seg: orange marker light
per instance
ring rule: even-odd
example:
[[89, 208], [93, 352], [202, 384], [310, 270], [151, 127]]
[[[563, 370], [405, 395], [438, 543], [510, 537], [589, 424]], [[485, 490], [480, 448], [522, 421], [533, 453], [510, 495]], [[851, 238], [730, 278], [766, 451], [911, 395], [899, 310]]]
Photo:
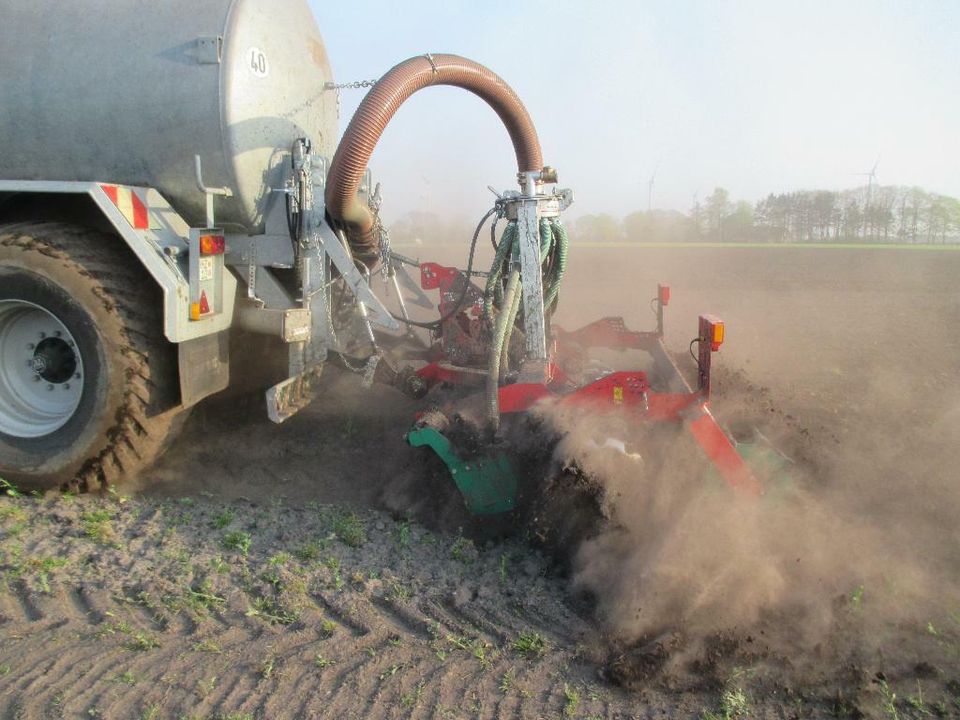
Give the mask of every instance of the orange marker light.
[[706, 314], [699, 317], [699, 331], [698, 338], [701, 343], [710, 343], [710, 352], [717, 352], [724, 341], [725, 335], [725, 331], [724, 322], [718, 317], [714, 315]]
[[659, 293], [659, 302], [664, 306], [669, 305], [670, 297], [670, 287], [666, 285], [658, 285]]
[[225, 240], [224, 236], [218, 235], [201, 235], [199, 238], [200, 255], [220, 255], [224, 253], [225, 249]]
[[724, 323], [721, 321], [714, 324], [712, 330], [712, 343], [714, 351], [718, 350], [720, 345], [724, 342], [724, 331], [725, 333]]
[[190, 304], [190, 319], [195, 321], [201, 319], [201, 316], [210, 313], [211, 309], [205, 291], [202, 291], [199, 302], [194, 302]]

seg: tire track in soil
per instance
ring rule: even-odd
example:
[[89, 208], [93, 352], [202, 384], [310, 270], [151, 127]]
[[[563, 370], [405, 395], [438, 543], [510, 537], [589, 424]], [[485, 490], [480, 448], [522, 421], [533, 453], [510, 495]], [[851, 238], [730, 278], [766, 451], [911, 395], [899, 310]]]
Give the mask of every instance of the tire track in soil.
[[435, 717], [435, 711], [441, 704], [449, 676], [453, 673], [459, 670], [458, 664], [453, 662], [448, 662], [444, 660], [434, 673], [435, 681], [430, 684], [431, 690], [430, 701], [423, 704], [423, 714], [420, 715], [412, 714], [412, 717], [430, 718]]
[[392, 625], [389, 621], [385, 621], [378, 609], [366, 596], [355, 593], [351, 595], [349, 604], [346, 610], [341, 609], [341, 613], [356, 625], [358, 629], [364, 630], [368, 633], [378, 637], [385, 634], [389, 634], [389, 629], [392, 629]]
[[257, 686], [253, 673], [253, 668], [249, 668], [249, 671], [244, 673], [238, 672], [229, 685], [229, 691], [225, 693], [216, 708], [219, 713], [238, 713], [248, 711], [252, 690]]
[[[306, 633], [301, 632], [290, 638], [282, 636], [277, 645], [270, 645], [264, 664], [269, 659], [271, 666], [270, 677], [263, 677], [263, 664], [259, 672], [261, 678], [257, 686], [264, 689], [255, 695], [262, 717], [270, 718], [289, 711], [289, 705], [298, 685], [296, 681], [309, 675], [311, 668], [317, 669], [310, 662], [294, 662], [299, 658], [304, 658], [317, 641]], [[274, 711], [270, 709], [271, 699], [282, 705]]]
[[481, 628], [473, 625], [455, 609], [449, 610], [443, 601], [437, 602], [433, 600], [428, 600], [420, 606], [421, 611], [440, 625], [452, 631], [448, 634], [464, 637], [481, 639], [487, 642], [495, 641], [496, 637], [487, 635]]
[[473, 629], [477, 636], [484, 637], [496, 644], [504, 644], [511, 635], [503, 628], [501, 622], [491, 621], [480, 613], [463, 606], [458, 607], [451, 599], [445, 599], [443, 606], [447, 613], [454, 617], [462, 620], [469, 628]]
[[[0, 653], [0, 661], [11, 668], [11, 672], [0, 680], [0, 696], [13, 693], [24, 694], [40, 682], [55, 677], [62, 677], [73, 665], [72, 652], [66, 651], [60, 646], [42, 629], [31, 629], [27, 636], [20, 636], [16, 645], [10, 647], [12, 654]], [[30, 664], [25, 667], [18, 662], [18, 658], [30, 658]], [[11, 633], [6, 637], [19, 637]], [[69, 650], [73, 650], [74, 645], [68, 645]], [[90, 652], [95, 652], [90, 648], [85, 648]]]
[[[492, 717], [500, 714], [499, 707], [506, 696], [499, 688], [500, 678], [507, 669], [512, 668], [516, 660], [510, 657], [507, 642], [515, 630], [529, 630], [529, 624], [514, 624], [504, 627], [502, 623], [491, 619], [483, 609], [470, 609], [455, 606], [449, 598], [438, 602], [430, 600], [419, 603], [419, 608], [425, 617], [432, 619], [444, 633], [443, 638], [457, 636], [475, 639], [499, 649], [497, 660], [491, 665], [470, 672], [479, 661], [473, 656], [464, 657], [465, 650], [452, 648], [441, 669], [439, 681], [432, 678], [430, 684], [436, 688], [427, 706], [433, 708], [449, 695], [462, 697], [467, 693], [476, 693], [479, 697], [496, 698], [497, 702], [492, 710]], [[451, 675], [460, 676], [460, 681], [455, 688], [448, 688], [447, 683]]]
[[345, 712], [351, 710], [355, 712], [369, 712], [371, 705], [375, 704], [382, 684], [386, 680], [392, 680], [399, 670], [400, 662], [405, 655], [404, 649], [399, 648], [387, 640], [386, 645], [375, 657], [371, 657], [371, 662], [363, 664], [349, 679], [338, 698], [338, 702], [344, 700], [354, 707], [340, 707]]
[[[127, 669], [135, 680], [131, 683], [115, 680], [114, 686], [102, 696], [94, 700], [95, 706], [110, 718], [137, 718], [141, 716], [145, 699], [143, 694], [150, 689], [160, 686], [164, 671], [177, 653], [172, 649], [166, 656], [150, 657], [148, 653], [137, 653]], [[104, 696], [111, 696], [111, 704], [102, 706]]]
[[410, 611], [408, 607], [395, 603], [384, 597], [370, 596], [369, 601], [398, 631], [411, 635], [421, 640], [427, 641], [431, 640], [430, 628], [424, 619]]
[[351, 632], [353, 636], [359, 638], [367, 635], [371, 632], [371, 628], [354, 619], [351, 612], [340, 607], [321, 593], [317, 593], [312, 595], [328, 614], [340, 625], [346, 628]]
[[367, 675], [369, 679], [369, 690], [364, 690], [362, 686], [367, 678], [359, 679], [357, 685], [358, 696], [362, 698], [363, 717], [371, 717], [385, 692], [396, 694], [399, 702], [402, 696], [398, 689], [402, 684], [402, 678], [410, 673], [422, 678], [428, 657], [424, 651], [428, 649], [424, 644], [418, 643], [411, 647], [391, 643], [391, 650], [387, 656], [383, 658], [379, 668], [371, 668]]
[[75, 613], [82, 621], [91, 626], [99, 624], [103, 621], [104, 617], [100, 612], [96, 610], [87, 597], [87, 593], [83, 584], [78, 586], [69, 588], [63, 593], [66, 598], [64, 605], [68, 605], [74, 609]]
[[[347, 668], [338, 673], [332, 685], [333, 689], [328, 693], [324, 710], [332, 717], [347, 713], [357, 708], [354, 704], [357, 696], [348, 690], [349, 680], [353, 680], [355, 685], [359, 676], [366, 671], [367, 666], [377, 661], [383, 650], [390, 644], [385, 639], [360, 649], [364, 656]], [[369, 648], [373, 652], [368, 652]]]
[[4, 593], [0, 595], [0, 627], [13, 625], [19, 615], [18, 609], [7, 595]]
[[[477, 659], [464, 650], [457, 648], [452, 648], [448, 646], [448, 653], [446, 657], [438, 668], [439, 679], [430, 684], [434, 687], [430, 702], [424, 704], [424, 718], [434, 717], [435, 710], [443, 705], [443, 701], [448, 697], [457, 698], [458, 703], [470, 693], [473, 679], [491, 668], [482, 667]], [[459, 682], [451, 685], [449, 681], [452, 675], [459, 678]], [[502, 662], [499, 657], [496, 663]]]
[[[59, 659], [45, 656], [31, 665], [27, 670], [26, 674], [22, 676], [23, 683], [0, 683], [0, 697], [11, 698], [13, 704], [18, 704], [21, 698], [30, 698], [29, 704], [34, 704], [35, 701], [31, 692], [36, 687], [40, 696], [46, 690], [46, 686], [37, 686], [55, 671]], [[37, 706], [44, 706], [43, 702], [37, 702]], [[10, 713], [11, 718], [17, 713]], [[5, 663], [8, 658], [2, 657]]]
[[470, 696], [479, 698], [481, 709], [478, 717], [494, 717], [496, 712], [496, 706], [502, 698], [502, 694], [499, 689], [499, 683], [505, 668], [510, 666], [511, 658], [504, 657], [505, 653], [500, 653], [497, 658], [485, 665], [471, 657], [466, 662], [473, 661], [476, 665], [472, 679], [465, 689]]
[[[318, 688], [320, 670], [309, 656], [311, 651], [304, 651], [307, 647], [314, 645], [316, 640], [299, 647], [296, 655], [291, 654], [285, 663], [286, 667], [280, 669], [283, 674], [283, 684], [273, 693], [266, 696], [262, 705], [263, 711], [263, 717], [278, 717], [287, 713], [294, 717], [304, 717], [304, 709], [309, 701], [310, 694]], [[291, 707], [291, 702], [296, 699], [299, 692], [302, 696], [295, 710]], [[290, 667], [289, 673], [285, 668]], [[297, 658], [301, 662], [294, 662]]]
[[71, 672], [64, 676], [69, 682], [50, 685], [41, 696], [41, 700], [50, 695], [50, 701], [41, 704], [46, 707], [56, 696], [64, 699], [60, 706], [64, 714], [72, 714], [79, 717], [87, 713], [89, 709], [96, 706], [99, 698], [110, 692], [117, 676], [130, 659], [124, 656], [123, 650], [101, 654], [94, 657], [91, 662], [82, 664], [79, 673]]
[[[392, 676], [379, 680], [379, 684], [360, 717], [364, 720], [383, 716], [383, 709], [387, 708], [385, 715], [389, 715], [391, 709], [404, 712], [409, 715], [411, 706], [415, 701], [416, 680], [423, 677], [420, 665], [421, 661], [406, 664]], [[414, 681], [405, 688], [404, 681], [412, 676]], [[409, 694], [405, 691], [409, 688]]]
[[26, 587], [24, 582], [21, 580], [14, 584], [14, 598], [19, 605], [19, 614], [23, 621], [29, 623], [36, 622], [44, 618], [43, 614], [35, 603], [29, 598], [29, 591]]
[[[423, 683], [423, 689], [429, 688], [435, 685], [435, 678], [441, 675], [441, 671], [445, 671], [444, 664], [439, 662], [435, 655], [431, 658], [426, 659], [433, 663], [433, 667], [427, 672], [421, 675], [420, 679]], [[410, 718], [425, 717], [416, 712], [422, 708], [432, 708], [432, 706], [424, 703], [423, 690], [417, 692], [418, 700], [410, 710]]]
[[[424, 619], [384, 598], [357, 598], [354, 607], [362, 621], [343, 622], [348, 627], [376, 640], [374, 656], [362, 659], [332, 685], [337, 691], [332, 697], [333, 705], [340, 708], [343, 698], [347, 699], [346, 711], [360, 698], [368, 716], [376, 716], [377, 708], [384, 697], [403, 699], [404, 677], [432, 678], [442, 669], [436, 666], [425, 673], [423, 667], [436, 661], [428, 644], [430, 624]], [[42, 697], [46, 700], [60, 695], [72, 697], [63, 710], [82, 712], [92, 707], [102, 711], [131, 712], [134, 694], [123, 692], [123, 685], [99, 691], [91, 678], [109, 682], [113, 676], [128, 670], [138, 677], [138, 682], [159, 680], [155, 667], [162, 670], [182, 649], [180, 640], [200, 641], [207, 636], [199, 630], [205, 626], [189, 623], [178, 632], [161, 631], [161, 640], [170, 650], [155, 649], [141, 655], [116, 646], [105, 654], [90, 649], [91, 638], [59, 651], [62, 668], [46, 659], [38, 662], [48, 679], [51, 672], [74, 680], [66, 684], [58, 681], [45, 688]], [[190, 706], [190, 693], [182, 687], [177, 702], [202, 711], [221, 711], [237, 709], [230, 697], [243, 685], [243, 707], [255, 706], [266, 718], [290, 709], [274, 705], [270, 700], [282, 697], [276, 684], [254, 683], [241, 675], [223, 691]], [[507, 634], [488, 622], [478, 622], [470, 615], [430, 602], [437, 622], [446, 630], [497, 641]], [[267, 630], [244, 618], [235, 624], [221, 617], [233, 630], [214, 636], [224, 655], [242, 651], [254, 637], [261, 637]], [[448, 660], [444, 675], [456, 674], [462, 687], [476, 688], [484, 673], [496, 675], [502, 666], [500, 661], [492, 669], [469, 671], [476, 661], [472, 658], [455, 659], [462, 653], [454, 653]], [[78, 588], [58, 592], [72, 618], [62, 621], [75, 630], [90, 627], [90, 603], [80, 602]], [[322, 641], [306, 637], [288, 647], [275, 647], [273, 653], [278, 674], [285, 673], [286, 661], [303, 655]], [[134, 628], [156, 629], [156, 620], [149, 607], [120, 605]], [[384, 679], [380, 675], [395, 663], [403, 664], [403, 671]], [[65, 671], [77, 662], [77, 650], [85, 649], [78, 664], [86, 669], [79, 674]], [[286, 680], [295, 686], [310, 673], [302, 670]], [[405, 652], [398, 652], [390, 638], [400, 638]], [[310, 698], [302, 704], [304, 712], [309, 712]], [[103, 699], [108, 693], [113, 699], [105, 705]], [[282, 646], [285, 642], [284, 633], [277, 636]], [[385, 682], [391, 681], [391, 687], [385, 691]], [[416, 679], [407, 690], [416, 689]], [[330, 698], [323, 709], [330, 710]], [[53, 632], [48, 624], [43, 632]], [[75, 689], [88, 688], [74, 695]]]
[[[37, 593], [36, 577], [0, 588], [0, 610], [5, 616], [0, 661], [21, 666], [0, 680], [0, 717], [17, 707], [24, 718], [42, 717], [55, 710], [77, 718], [94, 708], [105, 718], [138, 717], [155, 704], [163, 717], [195, 716], [212, 717], [251, 712], [256, 719], [304, 717], [433, 718], [441, 707], [463, 715], [470, 704], [480, 702], [482, 718], [507, 717], [562, 707], [562, 681], [547, 697], [521, 698], [515, 688], [504, 694], [499, 685], [507, 670], [538, 692], [555, 672], [564, 677], [573, 641], [558, 624], [568, 619], [554, 582], [538, 574], [526, 580], [532, 597], [543, 598], [545, 610], [514, 609], [509, 598], [483, 588], [497, 587], [499, 547], [479, 551], [469, 564], [450, 558], [450, 540], [417, 527], [414, 542], [399, 550], [392, 520], [374, 513], [356, 515], [367, 530], [367, 541], [357, 548], [340, 542], [330, 531], [330, 517], [340, 512], [197, 502], [189, 513], [144, 501], [141, 513], [127, 517], [132, 501], [115, 509], [110, 545], [79, 537], [61, 546], [70, 564], [50, 574], [51, 594]], [[510, 649], [518, 633], [535, 631], [550, 641], [548, 655], [530, 672], [527, 659]], [[270, 624], [268, 618], [248, 614], [254, 596], [299, 612], [291, 625]], [[324, 543], [322, 557], [338, 557], [345, 582], [334, 590], [335, 571], [321, 558], [297, 561], [297, 548], [313, 537]], [[49, 505], [64, 518], [105, 506], [101, 499], [79, 498]], [[206, 580], [225, 602], [203, 610], [192, 607], [189, 592]], [[42, 508], [34, 542], [22, 541], [40, 556], [56, 556], [59, 541], [44, 534]], [[252, 541], [249, 554], [223, 549], [222, 538], [228, 531], [248, 532]], [[228, 510], [236, 515], [234, 523], [211, 538], [211, 518]], [[124, 648], [140, 631], [161, 645], [139, 651]], [[264, 586], [262, 578], [267, 572], [280, 579]], [[317, 654], [336, 664], [319, 668]], [[264, 677], [264, 662], [272, 657], [272, 670]], [[400, 586], [410, 596], [394, 597]], [[163, 544], [148, 540], [166, 534]], [[321, 623], [332, 620], [332, 633]], [[565, 626], [579, 631], [581, 622]], [[486, 660], [473, 655], [481, 648]]]

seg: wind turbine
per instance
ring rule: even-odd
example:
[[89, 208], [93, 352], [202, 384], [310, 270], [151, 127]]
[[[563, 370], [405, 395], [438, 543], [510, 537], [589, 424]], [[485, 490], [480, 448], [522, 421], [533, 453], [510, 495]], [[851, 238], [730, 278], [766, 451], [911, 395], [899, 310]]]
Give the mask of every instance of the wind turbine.
[[872, 196], [872, 191], [873, 185], [876, 179], [876, 171], [879, 161], [879, 155], [878, 155], [873, 166], [869, 172], [861, 173], [856, 173], [856, 175], [864, 176], [868, 176], [868, 181], [864, 211], [864, 231], [866, 235], [870, 226], [870, 212]]
[[879, 161], [879, 154], [873, 166], [869, 172], [854, 173], [858, 176], [868, 176], [868, 181], [866, 201], [866, 207], [870, 207], [872, 194], [872, 188], [876, 178], [876, 171]]
[[654, 185], [655, 179], [659, 166], [659, 161], [658, 161], [652, 174], [648, 182], [648, 214], [652, 208], [652, 196]]

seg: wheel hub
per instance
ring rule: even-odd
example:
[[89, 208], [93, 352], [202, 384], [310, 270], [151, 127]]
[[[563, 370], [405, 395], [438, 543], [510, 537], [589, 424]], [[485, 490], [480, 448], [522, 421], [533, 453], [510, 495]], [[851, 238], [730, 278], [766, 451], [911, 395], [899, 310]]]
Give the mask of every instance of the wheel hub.
[[31, 362], [34, 372], [47, 382], [55, 384], [65, 383], [74, 375], [77, 365], [77, 355], [68, 342], [60, 337], [45, 338], [36, 348]]
[[52, 313], [36, 304], [20, 300], [1, 300], [0, 305], [0, 433], [23, 438], [36, 438], [52, 433], [67, 423], [79, 405], [83, 388], [83, 363], [74, 338], [64, 324]]

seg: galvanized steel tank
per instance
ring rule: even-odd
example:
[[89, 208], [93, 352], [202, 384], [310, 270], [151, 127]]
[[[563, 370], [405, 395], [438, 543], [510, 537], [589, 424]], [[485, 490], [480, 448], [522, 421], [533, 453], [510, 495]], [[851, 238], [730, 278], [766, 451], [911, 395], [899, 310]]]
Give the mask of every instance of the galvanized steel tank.
[[231, 187], [235, 197], [217, 200], [217, 223], [253, 233], [262, 229], [265, 201], [270, 188], [282, 185], [283, 157], [297, 137], [311, 137], [315, 152], [331, 157], [337, 140], [336, 92], [324, 87], [333, 78], [323, 41], [305, 0], [0, 0], [0, 179], [99, 181], [156, 187], [190, 223], [203, 224], [204, 199], [195, 184], [193, 155], [201, 155], [206, 185]]

